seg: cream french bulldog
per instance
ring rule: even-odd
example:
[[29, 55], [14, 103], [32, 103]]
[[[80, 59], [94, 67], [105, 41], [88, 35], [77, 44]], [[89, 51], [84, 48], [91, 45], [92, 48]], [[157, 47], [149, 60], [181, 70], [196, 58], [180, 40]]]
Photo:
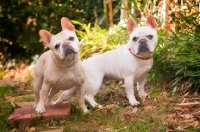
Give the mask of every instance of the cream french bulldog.
[[74, 26], [72, 24], [67, 18], [63, 17], [61, 20], [62, 31], [58, 34], [54, 35], [45, 30], [39, 30], [39, 34], [45, 46], [51, 49], [42, 54], [38, 60], [35, 67], [34, 72], [33, 81], [33, 85], [35, 97], [35, 103], [36, 109], [34, 110], [38, 113], [42, 113], [45, 112], [45, 103], [49, 104], [51, 100], [50, 99], [60, 90], [64, 90], [69, 89], [75, 86], [76, 88], [73, 94], [77, 93], [78, 99], [79, 104], [83, 111], [87, 113], [87, 109], [85, 105], [84, 98], [85, 92], [84, 81], [85, 77], [84, 70], [79, 59], [79, 41], [76, 35]]
[[[146, 26], [137, 27], [133, 19], [129, 18], [127, 22], [127, 30], [130, 38], [127, 44], [117, 49], [107, 52], [103, 54], [92, 57], [82, 62], [85, 72], [85, 83], [86, 93], [85, 98], [93, 107], [97, 106], [100, 108], [103, 106], [98, 105], [94, 98], [103, 83], [110, 80], [116, 80], [123, 81], [125, 85], [125, 92], [130, 104], [134, 106], [138, 105], [140, 103], [136, 99], [134, 95], [134, 90], [133, 88], [134, 84], [137, 84], [137, 89], [140, 97], [144, 99], [147, 95], [144, 89], [144, 86], [146, 81], [147, 75], [151, 68], [153, 64], [153, 60], [152, 55], [156, 47], [158, 39], [157, 37], [157, 33], [156, 29], [157, 25], [153, 16], [149, 15], [146, 20]], [[60, 103], [66, 100], [75, 94], [76, 86], [71, 89], [67, 90], [62, 93], [55, 103], [55, 104]]]

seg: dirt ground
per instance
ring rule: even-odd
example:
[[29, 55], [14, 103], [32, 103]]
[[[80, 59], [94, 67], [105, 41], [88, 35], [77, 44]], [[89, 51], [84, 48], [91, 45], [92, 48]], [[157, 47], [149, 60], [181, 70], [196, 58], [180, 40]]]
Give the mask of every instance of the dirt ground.
[[[153, 122], [157, 119], [162, 120], [167, 126], [166, 132], [176, 131], [186, 131], [189, 129], [195, 129], [195, 131], [200, 130], [200, 98], [198, 94], [191, 94], [189, 91], [178, 93], [173, 94], [158, 87], [146, 86], [146, 90], [149, 94], [149, 96], [144, 102], [138, 97], [137, 90], [135, 94], [137, 98], [142, 104], [138, 107], [134, 107], [130, 106], [127, 99], [125, 95], [124, 86], [122, 82], [112, 82], [105, 85], [107, 85], [105, 88], [100, 90], [96, 97], [96, 100], [106, 107], [102, 108], [104, 109], [98, 110], [101, 114], [109, 117], [113, 110], [119, 107], [122, 109], [119, 114], [120, 120], [127, 122], [136, 122], [144, 120], [148, 120]], [[22, 66], [12, 70], [5, 70], [5, 76], [0, 79], [0, 85], [7, 84], [16, 85], [15, 97], [16, 96], [27, 94], [31, 94], [33, 93], [31, 85], [32, 74], [32, 70], [27, 66], [20, 64], [24, 66]], [[91, 123], [85, 123], [84, 125], [87, 129], [95, 130], [91, 128]], [[70, 130], [82, 129], [84, 128], [77, 128], [77, 126], [73, 129], [73, 124]], [[103, 128], [98, 128], [99, 126], [95, 124], [94, 124], [99, 130]], [[84, 122], [78, 122], [81, 124]]]

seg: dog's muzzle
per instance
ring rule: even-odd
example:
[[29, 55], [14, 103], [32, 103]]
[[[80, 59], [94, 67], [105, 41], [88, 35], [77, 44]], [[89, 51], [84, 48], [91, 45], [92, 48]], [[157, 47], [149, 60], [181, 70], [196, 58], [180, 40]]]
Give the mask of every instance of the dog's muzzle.
[[66, 43], [62, 43], [64, 44], [62, 45], [65, 56], [69, 55], [70, 54], [76, 54], [76, 53], [73, 47], [69, 45], [71, 44], [68, 42], [64, 42]]
[[138, 53], [143, 52], [149, 52], [149, 49], [147, 45], [147, 40], [146, 39], [142, 39], [137, 42], [139, 42]]

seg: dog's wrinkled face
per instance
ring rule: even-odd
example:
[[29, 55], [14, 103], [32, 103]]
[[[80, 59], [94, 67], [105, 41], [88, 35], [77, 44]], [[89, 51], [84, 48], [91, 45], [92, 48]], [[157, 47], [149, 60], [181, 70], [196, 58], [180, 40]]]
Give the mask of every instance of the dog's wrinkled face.
[[79, 49], [79, 42], [77, 37], [74, 31], [64, 30], [63, 31], [54, 36], [52, 36], [49, 47], [51, 49], [55, 56], [56, 56], [63, 60], [67, 58], [73, 58], [74, 55], [78, 53]]
[[49, 47], [53, 53], [55, 57], [61, 60], [69, 60], [74, 59], [75, 55], [78, 53], [79, 49], [79, 44], [80, 44], [75, 32], [75, 29], [71, 22], [66, 18], [63, 17], [61, 20], [61, 24], [63, 31], [55, 35], [53, 35], [47, 31], [45, 30], [40, 30], [39, 34], [45, 46]]
[[130, 38], [128, 44], [129, 42], [130, 47], [136, 55], [143, 55], [150, 56], [154, 51], [156, 47], [158, 39], [157, 37], [157, 33], [156, 28], [157, 24], [156, 24], [154, 19], [152, 15], [148, 16], [146, 22], [146, 26], [141, 27], [137, 27], [135, 23], [132, 19], [128, 19], [127, 26], [127, 28], [129, 35]]

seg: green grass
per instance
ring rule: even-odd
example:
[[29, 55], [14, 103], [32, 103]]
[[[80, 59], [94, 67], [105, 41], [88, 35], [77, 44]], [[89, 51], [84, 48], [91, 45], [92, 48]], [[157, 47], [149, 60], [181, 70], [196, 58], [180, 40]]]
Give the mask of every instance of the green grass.
[[8, 102], [6, 101], [4, 102], [0, 102], [0, 125], [1, 131], [6, 131], [10, 129], [11, 129], [10, 125], [8, 124], [7, 119], [12, 112], [13, 112], [14, 108], [14, 106], [10, 103], [12, 102]]
[[[100, 132], [104, 131], [113, 132], [164, 132], [169, 129], [176, 130], [177, 126], [185, 125], [178, 121], [174, 121], [173, 117], [168, 116], [174, 112], [174, 108], [177, 103], [181, 102], [181, 97], [177, 94], [174, 96], [165, 92], [161, 92], [159, 88], [155, 87], [149, 91], [151, 98], [147, 98], [146, 101], [136, 108], [131, 107], [128, 103], [128, 101], [125, 95], [123, 84], [117, 84], [111, 83], [105, 87], [104, 90], [100, 90], [97, 96], [98, 102], [104, 106], [108, 106], [103, 109], [91, 108], [89, 104], [86, 103], [89, 108], [90, 113], [84, 114], [80, 108], [77, 103], [77, 98], [75, 97], [69, 100], [69, 102], [71, 105], [71, 114], [64, 120], [59, 120], [55, 115], [55, 118], [49, 122], [35, 122], [30, 126], [20, 126], [14, 130], [21, 131], [28, 131], [29, 127], [35, 128], [35, 131], [51, 130], [63, 128], [64, 132], [78, 131], [79, 132], [93, 132], [95, 131]], [[0, 127], [2, 131], [11, 131], [15, 128], [10, 127], [7, 121], [8, 116], [12, 113], [15, 108], [11, 102], [5, 101], [4, 97], [6, 93], [5, 91], [3, 96], [0, 98], [3, 102], [0, 103]], [[190, 132], [197, 132], [199, 127], [195, 128], [189, 127], [185, 129]], [[20, 96], [23, 100], [21, 101], [33, 101], [33, 96], [22, 98], [24, 96]], [[7, 90], [7, 94], [15, 96], [14, 93], [11, 92], [12, 90]], [[135, 94], [137, 99], [141, 101], [138, 96], [137, 91]], [[107, 107], [111, 104], [116, 104], [111, 108]], [[13, 86], [6, 86], [9, 89]], [[137, 112], [133, 112], [135, 108]]]
[[16, 86], [12, 85], [4, 84], [6, 85], [1, 85], [0, 88], [0, 125], [1, 131], [7, 131], [5, 130], [10, 129], [10, 127], [7, 121], [7, 119], [11, 113], [12, 113], [14, 109], [14, 105], [12, 105], [12, 103], [4, 99], [5, 96], [9, 95], [13, 95], [13, 91], [15, 87]]
[[4, 84], [5, 85], [1, 85], [0, 88], [0, 98], [4, 97], [6, 95], [12, 95], [13, 94], [13, 90], [14, 90], [16, 86], [12, 85]]

